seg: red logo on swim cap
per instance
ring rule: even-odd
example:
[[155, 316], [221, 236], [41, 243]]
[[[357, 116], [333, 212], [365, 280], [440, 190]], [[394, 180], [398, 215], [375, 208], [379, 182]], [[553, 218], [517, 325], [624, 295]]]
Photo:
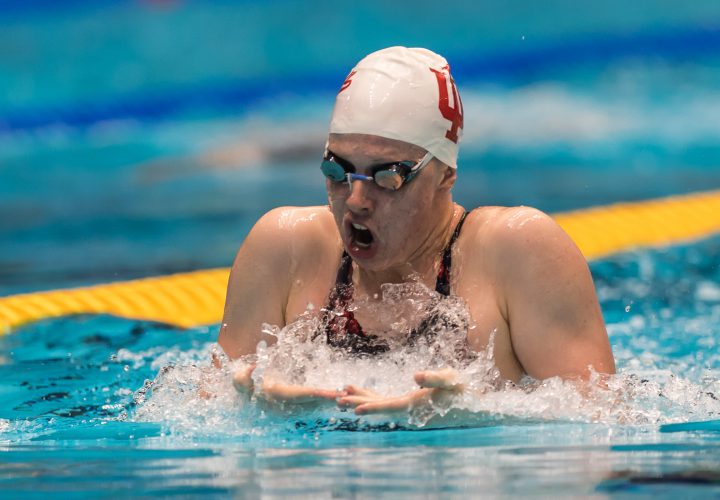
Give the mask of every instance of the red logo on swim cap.
[[348, 75], [344, 81], [338, 93], [340, 93], [346, 89], [351, 85], [352, 81], [352, 77], [356, 74], [356, 70], [352, 70]]
[[[436, 76], [439, 89], [439, 109], [443, 117], [451, 122], [452, 126], [446, 133], [446, 137], [454, 143], [458, 143], [458, 129], [462, 129], [464, 125], [463, 112], [462, 104], [456, 86], [450, 72], [449, 64], [439, 70], [429, 68]], [[448, 79], [452, 90], [453, 98], [453, 106], [450, 107], [448, 87]]]

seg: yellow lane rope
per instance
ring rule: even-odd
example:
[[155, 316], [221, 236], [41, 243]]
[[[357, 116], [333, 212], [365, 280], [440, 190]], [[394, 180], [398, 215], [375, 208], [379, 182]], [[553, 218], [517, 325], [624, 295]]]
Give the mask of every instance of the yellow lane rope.
[[229, 269], [212, 269], [81, 288], [22, 294], [0, 298], [0, 335], [19, 325], [46, 318], [89, 313], [109, 314], [124, 317], [158, 321], [184, 327], [215, 323], [221, 320]]
[[[46, 318], [75, 314], [100, 313], [138, 319], [158, 321], [184, 327], [216, 323], [221, 320], [229, 269], [212, 269], [160, 277], [135, 280], [75, 289], [59, 290], [0, 297], [0, 335], [20, 325]], [[663, 245], [701, 238], [720, 231], [720, 190], [632, 203], [622, 203], [558, 214], [553, 217], [568, 232], [589, 260], [634, 247]]]
[[702, 238], [720, 231], [720, 191], [711, 191], [631, 203], [621, 203], [558, 214], [552, 216], [574, 240], [587, 259], [591, 260], [617, 252], [639, 247], [667, 245]]

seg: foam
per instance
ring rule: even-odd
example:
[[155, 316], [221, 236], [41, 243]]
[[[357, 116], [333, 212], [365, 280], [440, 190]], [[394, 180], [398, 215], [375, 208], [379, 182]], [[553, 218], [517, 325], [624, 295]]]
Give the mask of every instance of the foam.
[[[390, 352], [377, 357], [353, 358], [310, 337], [320, 324], [316, 316], [308, 314], [283, 328], [265, 324], [265, 331], [278, 339], [274, 345], [260, 344], [256, 356], [232, 362], [224, 357], [224, 369], [210, 367], [208, 360], [217, 346], [209, 342], [203, 348], [189, 351], [172, 350], [154, 360], [157, 365], [172, 359], [172, 364], [162, 367], [158, 376], [135, 394], [137, 409], [133, 418], [139, 421], [162, 422], [170, 433], [181, 436], [225, 436], [246, 437], [266, 435], [298, 428], [310, 429], [322, 422], [321, 428], [345, 428], [349, 425], [361, 426], [420, 427], [442, 425], [487, 425], [491, 423], [513, 424], [540, 421], [555, 422], [562, 421], [627, 426], [649, 426], [711, 419], [720, 417], [720, 383], [715, 370], [695, 371], [688, 369], [692, 360], [682, 359], [666, 362], [651, 337], [635, 333], [650, 326], [646, 323], [626, 322], [609, 326], [612, 338], [632, 338], [632, 347], [616, 347], [616, 356], [623, 367], [618, 375], [606, 377], [594, 374], [590, 386], [556, 378], [540, 381], [527, 378], [516, 384], [503, 382], [499, 377], [489, 348], [467, 363], [456, 360], [455, 349], [465, 336], [461, 327], [439, 328], [439, 342], [422, 342], [412, 348], [402, 345], [399, 339], [411, 325], [401, 321], [390, 322], [389, 334], [396, 344]], [[398, 414], [358, 418], [351, 412], [339, 410], [332, 403], [316, 407], [286, 405], [281, 407], [263, 403], [261, 397], [248, 398], [236, 392], [231, 383], [233, 371], [248, 361], [258, 363], [253, 378], [257, 388], [267, 380], [331, 389], [353, 384], [387, 395], [400, 395], [417, 388], [413, 378], [416, 371], [450, 366], [457, 370], [467, 389], [463, 394], [450, 396], [432, 406]], [[374, 313], [380, 317], [390, 318], [415, 310], [415, 317], [423, 317], [431, 311], [440, 311], [451, 319], [448, 324], [462, 325], [470, 320], [464, 302], [456, 298], [441, 298], [421, 284], [408, 283], [400, 285], [384, 285]], [[213, 398], [200, 397], [201, 390], [213, 393]], [[147, 353], [136, 353], [138, 358], [147, 357]], [[126, 361], [133, 358], [125, 352]]]

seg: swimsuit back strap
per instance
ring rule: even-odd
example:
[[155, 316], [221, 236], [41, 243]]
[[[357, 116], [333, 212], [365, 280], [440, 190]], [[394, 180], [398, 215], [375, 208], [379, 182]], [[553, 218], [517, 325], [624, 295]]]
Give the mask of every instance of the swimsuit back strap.
[[439, 293], [446, 296], [450, 296], [450, 273], [452, 261], [452, 248], [459, 235], [466, 217], [470, 213], [465, 210], [455, 228], [450, 240], [444, 250], [443, 253], [439, 271], [437, 277], [435, 290]]

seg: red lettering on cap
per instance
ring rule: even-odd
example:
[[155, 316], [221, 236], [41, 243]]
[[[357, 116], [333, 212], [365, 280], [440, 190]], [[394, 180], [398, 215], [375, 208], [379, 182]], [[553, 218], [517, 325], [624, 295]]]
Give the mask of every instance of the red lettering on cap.
[[356, 74], [356, 70], [352, 70], [348, 75], [344, 81], [338, 93], [340, 93], [346, 89], [351, 85], [352, 81], [352, 77]]
[[[454, 143], [458, 143], [458, 129], [462, 129], [464, 125], [463, 112], [462, 104], [456, 87], [453, 79], [449, 72], [449, 64], [438, 70], [431, 68], [429, 69], [435, 74], [439, 88], [439, 109], [443, 117], [451, 122], [452, 126], [446, 133], [446, 137]], [[453, 106], [450, 107], [448, 87], [448, 80], [452, 91], [453, 99]]]

